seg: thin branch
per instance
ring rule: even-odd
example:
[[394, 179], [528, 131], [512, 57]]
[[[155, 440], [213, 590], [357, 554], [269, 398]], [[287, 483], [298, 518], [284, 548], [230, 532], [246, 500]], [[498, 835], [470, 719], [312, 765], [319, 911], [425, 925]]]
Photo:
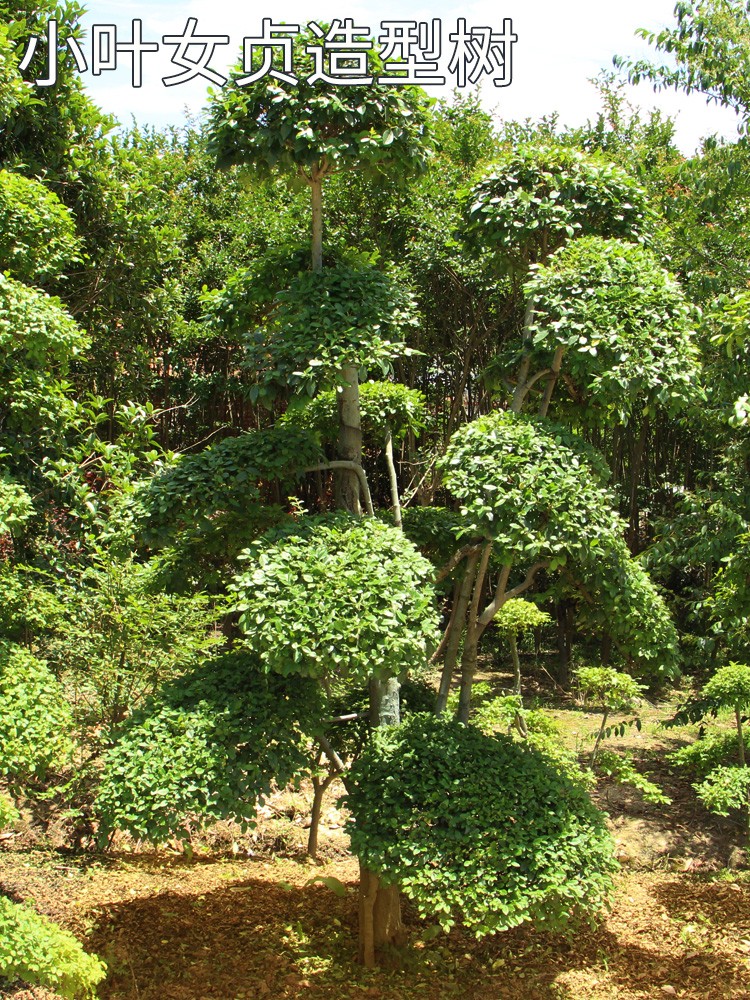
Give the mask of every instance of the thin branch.
[[324, 735], [319, 735], [318, 740], [326, 755], [336, 771], [341, 775], [346, 774], [346, 768], [338, 754]]
[[436, 584], [442, 582], [459, 564], [465, 558], [482, 550], [482, 543], [469, 543], [459, 549], [437, 573], [434, 581]]

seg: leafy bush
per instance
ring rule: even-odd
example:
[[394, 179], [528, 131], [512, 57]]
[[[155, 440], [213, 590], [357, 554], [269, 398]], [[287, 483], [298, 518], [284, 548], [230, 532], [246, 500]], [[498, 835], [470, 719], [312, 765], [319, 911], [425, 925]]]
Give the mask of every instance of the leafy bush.
[[75, 690], [76, 703], [92, 724], [114, 725], [166, 680], [195, 666], [208, 649], [221, 640], [215, 630], [216, 614], [203, 593], [180, 596], [152, 592], [153, 567], [130, 559], [120, 560], [100, 556], [76, 579], [75, 584], [60, 590], [58, 596], [63, 610], [54, 632], [40, 642], [48, 661]]
[[20, 647], [0, 643], [0, 776], [14, 786], [21, 786], [30, 780], [43, 780], [50, 769], [67, 757], [71, 747], [69, 735], [71, 724], [70, 708], [57, 681], [45, 663]]
[[7, 795], [0, 792], [0, 832], [7, 828], [16, 824], [20, 819], [20, 815], [11, 798]]
[[136, 837], [159, 843], [172, 835], [188, 838], [185, 820], [195, 816], [204, 819], [235, 818], [246, 824], [258, 798], [270, 791], [273, 780], [282, 786], [309, 766], [304, 734], [321, 722], [323, 715], [317, 684], [300, 678], [283, 681], [263, 673], [256, 657], [246, 652], [223, 654], [205, 662], [200, 668], [171, 682], [126, 721], [118, 741], [105, 756], [103, 780], [96, 803], [102, 841], [114, 829], [124, 829]]
[[750, 809], [750, 767], [745, 766], [741, 767], [720, 766], [714, 769], [703, 782], [694, 786], [700, 798], [709, 810], [719, 815], [728, 816], [731, 809], [746, 810]]
[[32, 985], [41, 985], [55, 992], [67, 1000], [87, 1000], [96, 996], [95, 986], [105, 978], [106, 968], [97, 957], [86, 953], [73, 935], [27, 907], [16, 904], [6, 898], [0, 897], [0, 975], [11, 981], [20, 979]]
[[31, 518], [34, 512], [32, 501], [25, 489], [19, 484], [12, 481], [0, 471], [0, 535], [14, 531]]
[[247, 551], [248, 569], [236, 578], [233, 587], [238, 596], [237, 607], [241, 612], [240, 625], [265, 669], [288, 675], [296, 673], [320, 679], [345, 679], [364, 684], [370, 676], [403, 676], [410, 670], [424, 669], [431, 648], [437, 641], [437, 616], [429, 583], [433, 569], [401, 532], [374, 519], [359, 520], [343, 513], [331, 516], [305, 517], [268, 534]]
[[454, 434], [440, 463], [446, 488], [460, 501], [464, 538], [483, 537], [493, 541], [496, 556], [503, 564], [516, 564], [519, 570], [541, 562], [550, 574], [562, 568], [566, 582], [578, 597], [582, 590], [592, 603], [582, 602], [581, 620], [607, 631], [622, 652], [636, 661], [640, 674], [659, 679], [676, 675], [677, 636], [666, 606], [644, 570], [631, 557], [624, 539], [624, 524], [614, 509], [614, 499], [602, 486], [609, 473], [601, 457], [568, 430], [550, 422], [500, 410], [464, 425]]
[[[739, 757], [736, 732], [730, 731], [716, 731], [707, 733], [690, 744], [680, 748], [669, 756], [670, 761], [679, 767], [691, 772], [701, 779], [707, 777], [710, 772], [719, 766], [727, 764], [731, 766], [739, 763]], [[743, 733], [746, 757], [750, 757], [750, 731]]]
[[[729, 759], [718, 760], [712, 768], [704, 773], [704, 780], [693, 786], [708, 809], [720, 815], [728, 815], [730, 809], [743, 809], [746, 835], [750, 840], [750, 769], [746, 753], [747, 737], [743, 727], [743, 714], [750, 706], [750, 665], [731, 663], [716, 672], [703, 687], [698, 698], [688, 703], [665, 725], [670, 726], [694, 722], [732, 709], [735, 719], [735, 731], [731, 734], [733, 751]], [[730, 743], [727, 737], [718, 735], [710, 737], [710, 742], [699, 749], [687, 748], [681, 752], [680, 762], [703, 767], [715, 761], [721, 749], [729, 749]], [[732, 766], [732, 758], [738, 761], [739, 766]], [[699, 739], [698, 744], [706, 742]]]
[[479, 937], [531, 921], [552, 929], [563, 929], [604, 906], [612, 889], [612, 872], [617, 868], [603, 815], [594, 808], [584, 790], [554, 768], [535, 750], [503, 736], [488, 737], [475, 728], [433, 716], [414, 715], [399, 727], [375, 732], [373, 741], [353, 767], [347, 801], [353, 815], [350, 827], [352, 847], [365, 867], [377, 873], [385, 883], [395, 883], [413, 900], [422, 916], [435, 917], [446, 930], [459, 920]]
[[[362, 432], [366, 439], [378, 446], [382, 446], [389, 428], [395, 440], [399, 440], [410, 430], [418, 433], [425, 425], [426, 400], [421, 391], [396, 383], [370, 381], [359, 385], [360, 416]], [[309, 429], [320, 435], [324, 442], [334, 442], [339, 432], [338, 397], [336, 389], [319, 393], [303, 407], [288, 410], [280, 422], [283, 426], [289, 423]]]
[[76, 260], [79, 243], [75, 233], [75, 222], [70, 212], [51, 191], [39, 182], [5, 170], [0, 170], [0, 270], [23, 282], [38, 285], [59, 276], [65, 268]]

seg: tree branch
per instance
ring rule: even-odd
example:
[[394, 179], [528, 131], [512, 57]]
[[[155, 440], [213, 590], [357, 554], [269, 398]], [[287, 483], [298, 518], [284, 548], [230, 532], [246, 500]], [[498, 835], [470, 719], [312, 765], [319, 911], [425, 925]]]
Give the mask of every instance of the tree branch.
[[456, 552], [440, 570], [438, 570], [434, 581], [436, 584], [442, 582], [456, 567], [465, 558], [482, 550], [482, 543], [468, 543]]
[[365, 501], [365, 506], [368, 514], [373, 517], [375, 516], [372, 500], [365, 472], [363, 468], [355, 462], [340, 460], [335, 460], [330, 462], [324, 463], [314, 466], [308, 467], [301, 471], [306, 474], [314, 472], [334, 470], [338, 468], [351, 470], [357, 474]]

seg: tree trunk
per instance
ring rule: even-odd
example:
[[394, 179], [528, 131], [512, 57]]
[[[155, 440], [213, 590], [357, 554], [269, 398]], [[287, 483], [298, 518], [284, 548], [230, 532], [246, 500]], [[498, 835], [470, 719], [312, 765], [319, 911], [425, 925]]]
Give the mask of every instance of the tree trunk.
[[[461, 664], [461, 680], [457, 718], [459, 722], [468, 723], [471, 701], [472, 686], [477, 667], [478, 643], [486, 624], [479, 624], [479, 607], [492, 548], [491, 540], [484, 546], [474, 582], [471, 604], [468, 613], [465, 638]], [[501, 579], [508, 579], [501, 573]], [[498, 585], [504, 589], [504, 583]]]
[[400, 725], [400, 700], [399, 695], [400, 685], [398, 679], [394, 677], [389, 677], [384, 679], [370, 678], [369, 690], [370, 702], [369, 707], [371, 728]]
[[559, 658], [558, 681], [566, 690], [570, 684], [571, 652], [571, 636], [570, 631], [568, 599], [563, 599], [556, 604], [557, 617]]
[[[359, 901], [359, 961], [368, 968], [375, 968], [379, 951], [388, 946], [395, 947], [400, 945], [403, 934], [398, 885], [383, 885], [378, 875], [368, 869], [360, 862]], [[399, 683], [395, 677], [381, 679], [372, 677], [370, 681], [370, 721], [373, 728], [400, 724]], [[377, 802], [371, 805], [377, 809]]]
[[[337, 454], [339, 459], [361, 465], [362, 441], [358, 384], [358, 370], [356, 366], [347, 366], [341, 371], [346, 384], [338, 393], [339, 434], [337, 444]], [[354, 471], [342, 469], [336, 471], [335, 482], [335, 496], [337, 508], [346, 510], [361, 517], [360, 492], [359, 479]]]
[[471, 707], [471, 698], [473, 682], [477, 667], [478, 645], [477, 627], [470, 621], [467, 625], [467, 632], [461, 664], [461, 681], [458, 710], [456, 716], [457, 720], [467, 725]]
[[463, 633], [477, 564], [479, 560], [479, 553], [473, 553], [468, 560], [457, 598], [457, 602], [452, 619], [451, 629], [442, 672], [440, 686], [435, 709], [436, 714], [440, 714], [445, 711], [451, 683], [458, 661], [458, 650]]
[[521, 696], [521, 668], [517, 645], [516, 635], [512, 633], [509, 637], [509, 641], [514, 671], [514, 694]]
[[318, 835], [323, 802], [326, 791], [336, 777], [335, 773], [330, 773], [321, 780], [318, 776], [313, 776], [312, 781], [314, 793], [311, 815], [311, 823], [308, 837], [307, 856], [317, 861]]
[[312, 272], [319, 272], [323, 271], [322, 238], [323, 219], [322, 200], [322, 193], [323, 177], [319, 169], [313, 168], [312, 176], [309, 181], [311, 189], [312, 213]]
[[394, 518], [395, 527], [402, 528], [402, 518], [397, 476], [396, 471], [393, 452], [393, 440], [391, 428], [389, 426], [386, 431], [385, 450], [385, 454], [388, 470], [392, 505]]
[[404, 931], [401, 916], [400, 900], [397, 885], [384, 886], [377, 875], [366, 868], [360, 862], [359, 902], [359, 960], [367, 969], [376, 967], [378, 954], [384, 947], [397, 946], [401, 943]]

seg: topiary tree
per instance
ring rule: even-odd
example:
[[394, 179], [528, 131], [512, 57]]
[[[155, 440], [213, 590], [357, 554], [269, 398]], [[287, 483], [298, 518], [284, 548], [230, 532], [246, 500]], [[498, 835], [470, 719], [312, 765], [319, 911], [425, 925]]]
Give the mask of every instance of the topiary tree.
[[[406, 672], [423, 670], [436, 639], [437, 618], [430, 581], [433, 569], [399, 530], [374, 519], [358, 520], [345, 513], [327, 517], [308, 517], [281, 527], [256, 543], [248, 554], [254, 561], [234, 582], [241, 627], [264, 668], [285, 675], [300, 675], [318, 680], [329, 693], [340, 683], [370, 686], [370, 723], [374, 728], [400, 724], [398, 687]], [[374, 924], [360, 923], [360, 941], [372, 931], [376, 949], [395, 940], [402, 930], [398, 891], [394, 881], [381, 887], [378, 875], [360, 865], [360, 898], [373, 905]], [[371, 795], [370, 809], [379, 809], [379, 796]]]
[[575, 674], [576, 683], [584, 702], [596, 705], [602, 712], [602, 719], [591, 757], [591, 767], [595, 762], [601, 741], [604, 736], [607, 719], [610, 713], [631, 706], [644, 690], [631, 676], [611, 668], [601, 667], [580, 667]]
[[[346, 801], [354, 817], [349, 827], [353, 847], [367, 867], [384, 881], [397, 882], [423, 917], [434, 919], [446, 931], [459, 921], [478, 937], [530, 921], [553, 930], [570, 929], [581, 917], [604, 907], [612, 889], [612, 874], [617, 866], [602, 814], [593, 807], [584, 789], [551, 765], [534, 749], [503, 736], [489, 737], [476, 729], [429, 715], [414, 715], [398, 728], [379, 732], [352, 768]], [[366, 931], [362, 942], [364, 964], [372, 964], [377, 939]], [[372, 899], [366, 894], [360, 898], [361, 925], [372, 927]], [[372, 798], [378, 796], [378, 809], [371, 809]]]
[[517, 638], [519, 634], [532, 631], [547, 623], [551, 620], [549, 614], [541, 610], [532, 602], [519, 598], [511, 598], [500, 609], [494, 620], [494, 625], [496, 630], [507, 637], [510, 647], [512, 660], [514, 668], [514, 683], [513, 690], [516, 695], [521, 696], [521, 668], [517, 644]]
[[[321, 36], [309, 30], [296, 35], [292, 49], [296, 80], [283, 80], [268, 74], [250, 82], [241, 82], [246, 72], [238, 66], [229, 85], [212, 94], [209, 109], [209, 151], [215, 155], [220, 168], [238, 164], [261, 177], [285, 174], [310, 187], [312, 204], [312, 270], [322, 270], [323, 185], [327, 176], [350, 169], [377, 174], [388, 172], [401, 177], [425, 170], [431, 147], [428, 111], [433, 102], [422, 89], [412, 86], [388, 86], [371, 83], [343, 87], [316, 77], [313, 50], [322, 51]], [[383, 67], [373, 42], [364, 54], [372, 76], [383, 75]], [[335, 20], [330, 28], [323, 26], [327, 40], [334, 37], [343, 26]]]
[[[496, 412], [461, 427], [450, 441], [441, 465], [445, 486], [460, 503], [463, 523], [460, 535], [469, 541], [457, 554], [465, 559], [469, 582], [455, 627], [465, 634], [461, 665], [462, 676], [459, 718], [467, 722], [479, 641], [485, 630], [505, 603], [529, 589], [539, 571], [562, 574], [586, 604], [602, 603], [610, 611], [610, 630], [615, 641], [649, 673], [669, 677], [675, 670], [676, 636], [665, 606], [641, 569], [631, 560], [623, 539], [623, 525], [603, 484], [606, 473], [601, 459], [562, 427], [509, 412]], [[493, 554], [502, 567], [491, 600], [481, 607], [488, 564]], [[649, 605], [650, 616], [645, 624], [626, 613], [629, 605]], [[457, 662], [446, 657], [444, 669], [450, 678]], [[611, 580], [626, 579], [629, 587], [622, 594]], [[589, 581], [597, 586], [593, 594], [586, 588]], [[511, 587], [511, 573], [520, 581]]]
[[[260, 175], [287, 174], [310, 186], [312, 205], [312, 272], [323, 271], [323, 183], [332, 173], [351, 170], [377, 174], [387, 170], [402, 178], [425, 169], [431, 149], [428, 111], [432, 102], [421, 89], [410, 86], [391, 87], [368, 83], [345, 88], [319, 78], [314, 52], [321, 53], [321, 35], [311, 29], [296, 35], [292, 49], [296, 76], [285, 81], [264, 75], [254, 81], [242, 81], [244, 70], [236, 70], [233, 83], [211, 98], [208, 144], [221, 168], [238, 163]], [[281, 339], [291, 338], [298, 353], [296, 365], [307, 369], [311, 358], [318, 368], [333, 347], [335, 372], [324, 368], [315, 373], [339, 385], [339, 460], [361, 466], [361, 437], [358, 393], [359, 367], [363, 351], [366, 361], [390, 360], [394, 353], [378, 329], [393, 323], [394, 312], [404, 305], [403, 293], [391, 292], [384, 302], [376, 272], [343, 269], [329, 280], [299, 277], [280, 304], [281, 321], [287, 328]], [[340, 468], [337, 478], [337, 506], [359, 513], [359, 489], [356, 469]], [[373, 44], [363, 55], [374, 77], [383, 66]], [[338, 37], [342, 22], [320, 29], [328, 40]], [[306, 329], [310, 317], [315, 319], [313, 331]], [[280, 316], [272, 320], [277, 330]]]

